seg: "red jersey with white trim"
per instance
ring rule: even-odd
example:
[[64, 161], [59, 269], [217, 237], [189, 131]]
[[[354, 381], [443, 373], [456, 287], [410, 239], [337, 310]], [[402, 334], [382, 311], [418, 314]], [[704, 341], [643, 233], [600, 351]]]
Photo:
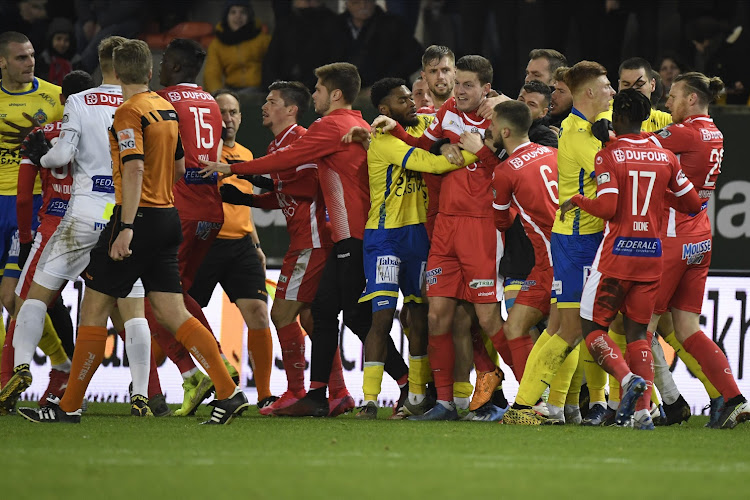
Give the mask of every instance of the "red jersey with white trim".
[[[644, 282], [658, 280], [662, 273], [662, 252], [660, 236], [667, 188], [680, 197], [693, 190], [693, 185], [681, 170], [680, 163], [672, 152], [661, 148], [639, 135], [623, 135], [612, 141], [595, 156], [595, 170], [597, 174], [597, 198], [610, 194], [617, 195], [616, 209], [613, 217], [606, 222], [603, 238], [592, 266], [603, 274], [615, 278]], [[585, 203], [580, 207], [586, 210]]]
[[218, 161], [223, 123], [220, 110], [212, 95], [196, 84], [182, 83], [155, 92], [172, 104], [179, 116], [179, 130], [182, 144], [185, 154], [185, 175], [173, 186], [174, 198], [174, 205], [178, 209], [181, 220], [194, 220], [223, 223], [222, 201], [217, 184], [217, 173], [205, 179], [199, 173], [203, 166], [198, 160]]
[[[32, 163], [26, 156], [22, 156], [19, 173], [17, 201], [17, 214], [20, 243], [30, 243], [33, 239], [32, 231], [33, 205], [33, 190], [36, 177], [40, 176], [42, 188], [43, 202], [38, 214], [40, 225], [38, 230], [46, 234], [52, 234], [65, 214], [71, 196], [73, 180], [71, 164], [53, 168], [42, 168]], [[62, 129], [62, 120], [43, 125], [44, 135], [46, 140], [54, 145], [58, 138]]]
[[345, 109], [337, 109], [318, 119], [311, 125], [306, 134], [287, 147], [255, 160], [231, 165], [231, 171], [236, 174], [261, 174], [279, 172], [307, 163], [314, 159], [318, 167], [318, 178], [330, 219], [333, 241], [338, 242], [348, 238], [363, 239], [365, 224], [370, 205], [369, 196], [369, 183], [366, 150], [359, 144], [342, 143], [341, 138], [354, 126], [369, 128], [369, 124], [363, 120], [360, 111]]
[[649, 138], [656, 144], [676, 154], [685, 174], [695, 187], [702, 201], [702, 208], [697, 214], [691, 215], [679, 212], [667, 206], [668, 222], [663, 229], [663, 235], [667, 237], [705, 235], [711, 235], [711, 227], [706, 208], [715, 188], [715, 184], [719, 174], [724, 153], [723, 144], [723, 135], [708, 115], [694, 115], [677, 124], [673, 124], [654, 134], [650, 134]]
[[551, 232], [559, 202], [557, 184], [557, 149], [528, 142], [521, 145], [504, 161], [494, 169], [492, 187], [495, 193], [493, 208], [506, 213], [507, 229], [512, 225], [514, 219], [509, 212], [512, 205], [519, 213], [526, 233], [534, 248], [536, 266], [552, 267], [552, 259], [550, 246]]
[[[317, 164], [311, 162], [279, 172], [272, 173], [271, 177], [274, 181], [274, 191], [254, 197], [254, 207], [269, 209], [280, 208], [286, 219], [290, 241], [289, 252], [310, 248], [321, 248], [332, 244], [330, 230], [327, 225], [325, 205], [318, 179], [318, 171]], [[294, 124], [277, 135], [267, 148], [267, 154], [286, 148], [305, 135], [308, 131], [304, 127]]]

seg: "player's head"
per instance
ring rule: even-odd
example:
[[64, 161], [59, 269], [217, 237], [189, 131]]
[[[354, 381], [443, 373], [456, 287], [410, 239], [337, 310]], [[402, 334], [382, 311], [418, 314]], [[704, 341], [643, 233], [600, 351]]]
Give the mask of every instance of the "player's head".
[[6, 88], [30, 83], [34, 80], [35, 57], [34, 48], [26, 35], [13, 31], [7, 31], [0, 34], [0, 70], [2, 77], [3, 83]]
[[322, 115], [326, 115], [335, 109], [350, 107], [358, 95], [361, 87], [361, 79], [356, 66], [345, 62], [336, 62], [319, 67], [315, 70], [315, 74], [318, 79], [312, 97], [316, 112]]
[[103, 39], [98, 46], [98, 54], [100, 66], [103, 75], [109, 75], [114, 77], [113, 55], [114, 49], [120, 46], [129, 39], [119, 36], [111, 36]]
[[415, 103], [418, 109], [424, 107], [432, 107], [434, 104], [430, 90], [426, 80], [420, 76], [412, 85], [412, 95], [415, 101]]
[[670, 89], [666, 105], [672, 114], [672, 118], [675, 123], [682, 122], [685, 118], [697, 114], [707, 114], [709, 105], [714, 102], [725, 87], [723, 81], [718, 77], [710, 77], [698, 72], [688, 72], [677, 76]]
[[518, 100], [525, 103], [529, 108], [531, 112], [532, 120], [536, 120], [545, 116], [549, 110], [551, 95], [550, 86], [540, 81], [533, 80], [524, 84], [519, 95]]
[[227, 89], [220, 89], [213, 94], [221, 112], [223, 123], [224, 121], [224, 142], [227, 146], [232, 147], [235, 141], [237, 132], [241, 122], [241, 113], [239, 97], [234, 91]]
[[615, 93], [607, 76], [606, 68], [597, 62], [589, 61], [582, 61], [577, 63], [566, 71], [563, 79], [573, 95], [573, 103], [577, 108], [586, 106], [588, 112], [596, 114], [605, 111], [609, 108], [609, 103]]
[[642, 122], [649, 118], [651, 110], [651, 104], [649, 99], [641, 92], [634, 88], [628, 88], [622, 90], [615, 95], [612, 107], [612, 122], [616, 135], [631, 134], [636, 134], [640, 132]]
[[454, 88], [456, 71], [455, 56], [451, 49], [445, 46], [437, 45], [431, 45], [425, 51], [422, 57], [422, 67], [421, 76], [426, 81], [430, 91], [434, 97], [444, 102], [451, 96]]
[[528, 136], [528, 131], [532, 123], [532, 119], [531, 112], [525, 103], [511, 100], [500, 103], [495, 106], [493, 116], [491, 128], [491, 134], [495, 147], [499, 149], [504, 147], [504, 141], [508, 139], [521, 139]]
[[456, 63], [456, 74], [454, 92], [457, 107], [460, 111], [469, 112], [476, 110], [490, 91], [493, 77], [493, 68], [488, 59], [478, 55], [468, 55], [460, 58]]
[[633, 57], [622, 62], [619, 68], [618, 92], [628, 88], [633, 88], [644, 94], [649, 100], [652, 94], [656, 89], [656, 84], [655, 73], [647, 60], [639, 57]]
[[561, 67], [555, 70], [553, 77], [554, 79], [553, 89], [550, 100], [550, 105], [549, 114], [552, 116], [559, 116], [563, 114], [568, 115], [573, 104], [573, 99], [570, 90], [564, 81], [564, 77], [569, 68], [567, 67]]
[[380, 113], [390, 117], [397, 121], [404, 127], [417, 125], [419, 122], [417, 116], [417, 108], [412, 96], [412, 93], [407, 86], [405, 81], [400, 78], [387, 77], [377, 81], [371, 86], [371, 99], [372, 103]]
[[275, 81], [268, 88], [269, 92], [262, 108], [262, 114], [263, 126], [273, 129], [280, 127], [286, 128], [293, 123], [298, 122], [302, 115], [307, 112], [310, 104], [311, 96], [309, 91], [303, 83], [294, 81]]
[[160, 66], [160, 84], [164, 86], [171, 86], [180, 83], [195, 83], [197, 77], [203, 65], [206, 56], [206, 52], [200, 44], [194, 40], [182, 38], [178, 38], [171, 41], [168, 45], [163, 54]]
[[525, 82], [536, 80], [547, 84], [552, 85], [554, 81], [554, 73], [557, 68], [567, 66], [567, 60], [565, 56], [557, 50], [551, 49], [532, 49], [529, 54], [529, 60], [525, 72]]
[[94, 81], [90, 74], [81, 70], [74, 70], [67, 74], [62, 80], [61, 93], [61, 101], [63, 105], [70, 95], [78, 93], [91, 88], [95, 87]]
[[143, 40], [131, 39], [124, 42], [113, 50], [113, 65], [116, 76], [123, 85], [148, 85], [152, 75], [152, 55], [149, 47]]

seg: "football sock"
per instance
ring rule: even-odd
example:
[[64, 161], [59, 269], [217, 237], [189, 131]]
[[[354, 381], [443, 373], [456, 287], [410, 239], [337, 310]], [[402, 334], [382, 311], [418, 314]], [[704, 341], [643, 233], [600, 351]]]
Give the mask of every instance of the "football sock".
[[661, 396], [666, 404], [674, 404], [680, 396], [680, 392], [675, 383], [668, 365], [665, 358], [664, 351], [658, 338], [655, 334], [652, 338], [651, 348], [654, 361], [654, 382]]
[[[585, 340], [588, 349], [592, 357], [592, 361], [602, 368], [607, 373], [621, 380], [631, 372], [619, 348], [604, 330], [597, 330], [588, 334]], [[595, 397], [592, 392], [591, 399], [592, 403], [605, 401], [603, 394], [601, 398]], [[587, 371], [586, 375], [590, 392], [592, 383]]]
[[[44, 318], [44, 324], [42, 338], [40, 339], [38, 347], [49, 357], [52, 364], [61, 364], [67, 358], [67, 354], [56, 352], [61, 349], [62, 344], [50, 317], [47, 313]], [[52, 359], [54, 353], [55, 357], [55, 360]]]
[[364, 363], [363, 388], [364, 400], [377, 402], [377, 398], [380, 392], [384, 370], [384, 362], [369, 361]]
[[650, 341], [646, 339], [642, 339], [627, 344], [627, 349], [630, 369], [634, 374], [639, 376], [646, 381], [647, 387], [642, 397], [637, 399], [635, 410], [648, 409], [651, 401], [651, 395], [654, 377], [653, 360]]
[[604, 387], [605, 388], [607, 381], [607, 374], [593, 358], [589, 348], [581, 348], [580, 357], [583, 363], [583, 368], [587, 383], [589, 394], [590, 406], [596, 403], [604, 405], [606, 400]]
[[162, 390], [160, 385], [160, 381], [154, 355], [152, 351], [149, 348], [149, 366], [148, 389], [148, 398], [151, 398], [158, 394], [162, 394]]
[[698, 331], [686, 339], [683, 345], [684, 349], [696, 359], [707, 377], [724, 398], [725, 402], [741, 394], [733, 376], [727, 358], [715, 343], [715, 342], [707, 337], [702, 330]]
[[[615, 403], [619, 403], [621, 396], [620, 385], [618, 380], [614, 377], [609, 377], [609, 402], [613, 404]], [[626, 335], [617, 333], [610, 329], [608, 333], [609, 336], [617, 345], [622, 353], [626, 353], [627, 349]], [[613, 408], [617, 408], [617, 406], [609, 406]]]
[[148, 387], [150, 367], [151, 349], [151, 336], [146, 318], [133, 318], [125, 322], [125, 349], [128, 357], [130, 370], [132, 379], [132, 394], [146, 396], [148, 395]]
[[472, 342], [473, 360], [475, 368], [478, 372], [486, 372], [495, 370], [496, 366], [486, 349], [483, 336], [479, 331], [472, 331], [471, 335], [472, 337]]
[[508, 345], [511, 351], [513, 362], [513, 369], [515, 377], [519, 382], [522, 378], [528, 357], [533, 347], [534, 343], [530, 336], [526, 335], [522, 336], [508, 341]]
[[417, 403], [419, 402], [424, 398], [416, 398], [412, 399], [412, 395], [420, 395], [424, 396], [426, 389], [426, 385], [428, 381], [424, 376], [426, 372], [423, 366], [425, 364], [429, 364], [428, 358], [426, 355], [422, 356], [413, 356], [409, 355], [409, 370], [408, 379], [409, 385], [410, 401]]
[[[332, 368], [330, 373], [328, 386], [329, 390], [329, 396], [334, 399], [344, 397], [348, 392], [345, 382], [343, 372], [343, 368], [341, 358], [340, 347], [337, 345], [332, 362]], [[313, 387], [311, 383], [311, 388]]]
[[500, 356], [505, 364], [515, 373], [513, 357], [511, 350], [502, 328], [494, 337], [488, 337], [488, 340], [494, 349]]
[[572, 350], [565, 340], [557, 335], [553, 336], [545, 335], [549, 338], [538, 338], [543, 344], [541, 349], [536, 349], [529, 358], [528, 364], [521, 381], [515, 401], [520, 405], [529, 406], [535, 405], [546, 388], [550, 385], [558, 370]]
[[568, 394], [570, 390], [572, 378], [577, 369], [580, 353], [580, 342], [568, 355], [557, 370], [550, 384], [550, 393], [548, 399], [548, 404], [563, 408], [566, 403]]
[[186, 380], [190, 378], [198, 372], [198, 368], [196, 367], [191, 368], [191, 369], [181, 373], [183, 380]]
[[107, 327], [79, 326], [72, 363], [71, 374], [68, 381], [68, 385], [59, 406], [64, 412], [72, 412], [80, 409], [89, 383], [95, 372], [101, 363], [104, 356], [107, 336]]
[[4, 323], [0, 318], [0, 329], [3, 338], [1, 344], [2, 348], [2, 352], [0, 356], [0, 388], [4, 387], [13, 374], [14, 368], [14, 359], [13, 338], [15, 327], [15, 320], [11, 319], [7, 332], [5, 330]]
[[306, 363], [305, 356], [305, 347], [304, 338], [300, 324], [295, 321], [278, 329], [278, 336], [282, 354], [282, 359], [288, 382], [288, 389], [296, 394], [304, 391], [304, 371]]
[[24, 302], [17, 315], [15, 329], [13, 337], [13, 346], [15, 350], [14, 357], [14, 366], [25, 364], [30, 364], [36, 349], [43, 335], [45, 320], [47, 313], [47, 308], [45, 303], [41, 301], [33, 299], [29, 299]]
[[453, 387], [453, 400], [458, 409], [464, 410], [469, 408], [470, 401], [473, 390], [473, 385], [469, 382], [454, 382]]
[[401, 389], [406, 387], [408, 383], [408, 369], [407, 372], [396, 380], [398, 387]]
[[694, 356], [690, 354], [676, 338], [675, 331], [664, 337], [664, 340], [673, 348], [675, 352], [691, 373], [702, 382], [710, 398], [713, 399], [718, 398], [721, 394], [708, 378], [704, 372], [701, 366]]
[[248, 329], [248, 335], [247, 346], [257, 390], [259, 401], [270, 396], [271, 396], [270, 385], [270, 381], [273, 359], [273, 348], [270, 327], [262, 329]]
[[447, 332], [440, 335], [429, 335], [428, 351], [438, 400], [453, 402], [453, 375], [455, 360], [455, 351], [451, 332]]
[[226, 399], [232, 395], [236, 387], [223, 362], [214, 338], [210, 331], [203, 326], [198, 319], [191, 317], [178, 328], [175, 337], [201, 365], [214, 383], [217, 400]]
[[150, 304], [149, 300], [144, 300], [145, 314], [153, 338], [167, 357], [177, 366], [185, 380], [197, 372], [197, 368], [187, 349], [176, 339], [174, 335], [157, 321]]
[[579, 407], [580, 403], [580, 395], [584, 374], [584, 353], [589, 350], [579, 342], [577, 347], [579, 351], [578, 363], [571, 378], [570, 387], [566, 396], [566, 405]]

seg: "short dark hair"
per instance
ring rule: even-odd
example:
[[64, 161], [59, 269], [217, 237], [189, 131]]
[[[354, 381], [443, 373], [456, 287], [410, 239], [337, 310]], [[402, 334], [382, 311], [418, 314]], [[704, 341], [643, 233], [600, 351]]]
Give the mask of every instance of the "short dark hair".
[[636, 89], [632, 88], [628, 88], [617, 93], [614, 98], [612, 107], [613, 111], [613, 120], [615, 115], [626, 118], [629, 123], [633, 125], [641, 123], [650, 117], [651, 108], [651, 104], [648, 98]]
[[498, 118], [508, 122], [516, 135], [526, 135], [532, 123], [531, 111], [525, 103], [513, 100], [509, 100], [498, 104], [494, 107], [494, 111]]
[[695, 92], [698, 96], [700, 104], [707, 105], [713, 103], [725, 87], [723, 81], [718, 77], [709, 77], [699, 72], [688, 72], [677, 76], [674, 80], [674, 83], [683, 81], [689, 93]]
[[633, 57], [627, 59], [621, 63], [618, 70], [618, 74], [621, 74], [623, 70], [635, 70], [643, 68], [645, 71], [646, 75], [649, 79], [653, 78], [653, 70], [651, 65], [646, 59], [639, 57]]
[[344, 100], [348, 104], [352, 104], [357, 97], [361, 87], [361, 78], [357, 69], [353, 64], [342, 62], [337, 62], [315, 68], [315, 75], [327, 89], [329, 93], [336, 89], [341, 90]]
[[606, 76], [607, 72], [605, 67], [596, 62], [583, 60], [577, 63], [565, 72], [564, 79], [565, 84], [568, 86], [572, 94], [576, 94], [580, 87], [589, 81], [597, 78], [601, 76]]
[[63, 78], [61, 88], [62, 95], [66, 98], [72, 94], [76, 94], [85, 90], [95, 87], [95, 82], [89, 73], [81, 70], [74, 70], [69, 73]]
[[391, 77], [386, 77], [375, 82], [371, 88], [371, 101], [374, 107], [377, 109], [384, 99], [390, 94], [393, 89], [401, 87], [402, 85], [406, 86], [406, 82], [404, 79]]
[[285, 106], [295, 105], [298, 109], [296, 116], [297, 121], [306, 113], [309, 108], [311, 99], [311, 95], [308, 88], [302, 83], [297, 81], [282, 81], [276, 80], [268, 88], [269, 92], [274, 90], [278, 91], [283, 101]]
[[455, 64], [455, 55], [451, 49], [446, 46], [438, 45], [430, 45], [425, 51], [422, 57], [422, 69], [424, 70], [429, 63], [435, 60], [440, 61], [442, 58], [447, 57]]
[[522, 88], [528, 93], [538, 93], [543, 95], [545, 104], [545, 107], [549, 106], [551, 98], [551, 91], [549, 85], [546, 84], [537, 80], [533, 80], [524, 84]]
[[549, 65], [549, 70], [551, 76], [557, 68], [567, 66], [568, 64], [567, 58], [559, 51], [552, 49], [534, 49], [529, 52], [529, 59], [531, 60], [543, 58], [546, 59]]
[[10, 43], [17, 43], [22, 44], [26, 43], [30, 41], [28, 37], [20, 32], [12, 31], [7, 31], [0, 34], [0, 56], [5, 57], [6, 55], [7, 48]]
[[206, 57], [206, 52], [200, 44], [195, 40], [183, 38], [174, 38], [167, 46], [165, 52], [173, 54], [176, 60], [181, 66], [187, 75], [193, 78], [197, 76], [202, 67]]
[[457, 70], [474, 72], [477, 76], [479, 81], [482, 85], [493, 82], [493, 68], [489, 60], [479, 55], [467, 55], [460, 58], [456, 63], [456, 68]]

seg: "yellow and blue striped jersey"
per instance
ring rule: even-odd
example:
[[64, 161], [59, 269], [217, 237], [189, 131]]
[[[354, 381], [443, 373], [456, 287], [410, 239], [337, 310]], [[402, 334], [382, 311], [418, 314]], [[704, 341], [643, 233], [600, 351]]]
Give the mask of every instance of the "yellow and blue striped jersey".
[[[367, 155], [370, 192], [370, 208], [365, 229], [392, 229], [425, 222], [428, 202], [428, 191], [420, 172], [439, 174], [462, 168], [452, 164], [444, 157], [433, 155], [427, 151], [412, 147], [390, 134], [379, 134], [372, 139]], [[409, 134], [419, 138], [435, 118], [430, 115], [418, 115], [419, 124], [406, 129]], [[477, 161], [476, 156], [464, 151], [464, 164], [469, 165]]]
[[[63, 113], [63, 106], [60, 101], [61, 88], [42, 79], [34, 78], [27, 88], [19, 92], [10, 92], [3, 87], [0, 80], [0, 195], [13, 196], [17, 195], [18, 172], [21, 159], [20, 149], [12, 150], [19, 145], [6, 142], [2, 136], [3, 132], [19, 132], [16, 128], [9, 126], [4, 120], [11, 122], [23, 127], [30, 126], [29, 120], [24, 117], [23, 113], [33, 117], [41, 124], [50, 123], [62, 119]], [[38, 176], [33, 190], [35, 194], [41, 194], [41, 185]]]
[[[655, 132], [664, 128], [672, 123], [672, 119], [671, 114], [652, 108], [648, 119], [642, 122], [641, 129], [642, 132]], [[609, 110], [597, 116], [597, 119], [605, 118], [611, 121], [612, 119], [612, 103], [611, 101]]]

